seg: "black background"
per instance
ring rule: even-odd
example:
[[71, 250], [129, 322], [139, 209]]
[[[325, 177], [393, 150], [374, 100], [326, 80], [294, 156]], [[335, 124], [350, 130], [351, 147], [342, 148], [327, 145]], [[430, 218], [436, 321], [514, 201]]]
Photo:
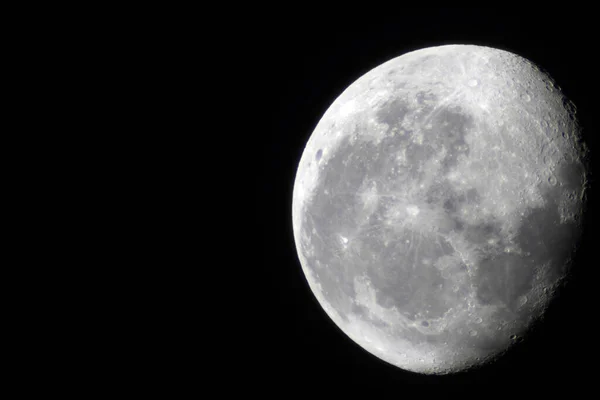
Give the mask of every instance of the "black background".
[[[329, 17], [314, 17], [320, 10], [259, 11], [235, 25], [235, 35], [228, 52], [240, 62], [234, 69], [244, 75], [246, 97], [239, 106], [246, 110], [240, 150], [249, 161], [243, 175], [253, 194], [255, 220], [244, 231], [252, 244], [239, 279], [243, 279], [244, 318], [234, 336], [244, 339], [240, 349], [244, 355], [244, 368], [238, 368], [235, 359], [231, 364], [235, 375], [257, 384], [323, 385], [327, 386], [372, 385], [391, 390], [404, 383], [488, 383], [528, 385], [535, 388], [553, 381], [582, 388], [591, 387], [597, 371], [593, 360], [597, 359], [596, 308], [597, 264], [591, 256], [594, 244], [593, 231], [588, 227], [575, 271], [541, 325], [523, 342], [496, 363], [471, 372], [438, 377], [421, 375], [403, 371], [376, 358], [351, 341], [324, 313], [309, 288], [301, 269], [294, 245], [291, 218], [292, 191], [296, 168], [307, 140], [323, 114], [341, 92], [364, 73], [390, 59], [419, 48], [448, 44], [472, 44], [489, 46], [514, 52], [534, 62], [550, 73], [567, 96], [576, 104], [586, 140], [593, 153], [597, 146], [598, 125], [595, 120], [598, 88], [596, 29], [592, 11], [552, 9], [518, 12], [503, 8], [468, 9], [464, 8], [380, 10], [371, 18], [367, 12], [350, 17], [333, 14]], [[595, 220], [593, 185], [589, 197], [588, 225]]]

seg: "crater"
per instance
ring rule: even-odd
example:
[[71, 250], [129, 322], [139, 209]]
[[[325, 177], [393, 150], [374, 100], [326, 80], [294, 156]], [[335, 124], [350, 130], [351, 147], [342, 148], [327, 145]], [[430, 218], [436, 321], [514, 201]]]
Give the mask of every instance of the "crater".
[[322, 149], [318, 149], [315, 155], [315, 159], [317, 162], [320, 161], [321, 158], [323, 153]]

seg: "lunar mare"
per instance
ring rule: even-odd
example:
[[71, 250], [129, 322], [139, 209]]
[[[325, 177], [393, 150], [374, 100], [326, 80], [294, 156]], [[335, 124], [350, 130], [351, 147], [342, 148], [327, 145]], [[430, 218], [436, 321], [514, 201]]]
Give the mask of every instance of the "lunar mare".
[[586, 186], [586, 152], [573, 105], [548, 75], [523, 57], [501, 50], [471, 45], [449, 45], [418, 50], [390, 60], [357, 79], [330, 106], [310, 136], [299, 163], [293, 192], [292, 215], [295, 242], [302, 268], [313, 293], [329, 317], [356, 343], [381, 359], [408, 371], [445, 374], [487, 362], [506, 350], [542, 316], [554, 290], [568, 272], [580, 236]]

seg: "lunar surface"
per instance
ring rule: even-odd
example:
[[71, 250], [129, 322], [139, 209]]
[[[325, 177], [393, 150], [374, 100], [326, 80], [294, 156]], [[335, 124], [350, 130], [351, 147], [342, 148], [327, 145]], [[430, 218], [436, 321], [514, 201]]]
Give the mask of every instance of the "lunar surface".
[[352, 83], [330, 106], [308, 140], [297, 169], [292, 206], [294, 237], [299, 259], [310, 288], [331, 320], [356, 343], [382, 360], [406, 370], [429, 374], [443, 374], [460, 371], [489, 362], [505, 352], [542, 317], [552, 298], [552, 294], [568, 273], [582, 233], [581, 222], [585, 204], [587, 152], [573, 106], [550, 76], [528, 60], [507, 51], [472, 45], [449, 45], [413, 51], [382, 64]]

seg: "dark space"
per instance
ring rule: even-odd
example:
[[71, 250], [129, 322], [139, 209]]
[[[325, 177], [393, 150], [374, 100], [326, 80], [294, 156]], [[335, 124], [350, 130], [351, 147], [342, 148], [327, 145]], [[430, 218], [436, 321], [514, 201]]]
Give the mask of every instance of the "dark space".
[[[332, 19], [286, 14], [276, 17], [253, 17], [244, 23], [231, 46], [251, 87], [245, 89], [248, 108], [247, 130], [239, 133], [243, 138], [243, 151], [251, 161], [243, 175], [253, 197], [253, 227], [244, 227], [254, 250], [247, 255], [241, 293], [245, 304], [238, 338], [244, 337], [226, 370], [235, 379], [255, 387], [268, 387], [275, 381], [278, 385], [332, 387], [355, 385], [374, 385], [397, 394], [398, 384], [490, 384], [538, 387], [546, 382], [560, 382], [562, 386], [592, 388], [598, 372], [594, 361], [598, 356], [595, 314], [598, 304], [598, 263], [593, 255], [597, 197], [593, 171], [599, 125], [596, 119], [598, 102], [597, 34], [590, 10], [580, 9], [524, 13], [492, 8], [404, 9], [403, 16], [370, 23], [360, 23], [356, 20]], [[583, 239], [572, 273], [541, 323], [510, 352], [493, 364], [471, 372], [442, 376], [426, 376], [403, 371], [376, 358], [351, 341], [326, 315], [311, 292], [301, 269], [293, 239], [291, 213], [292, 192], [296, 168], [306, 142], [322, 115], [339, 94], [358, 77], [389, 59], [419, 48], [445, 44], [477, 44], [512, 51], [536, 63], [549, 73], [576, 106], [584, 137], [592, 155], [588, 206]], [[552, 229], [552, 216], [531, 215], [531, 230]], [[235, 357], [243, 357], [243, 362], [237, 362]]]

